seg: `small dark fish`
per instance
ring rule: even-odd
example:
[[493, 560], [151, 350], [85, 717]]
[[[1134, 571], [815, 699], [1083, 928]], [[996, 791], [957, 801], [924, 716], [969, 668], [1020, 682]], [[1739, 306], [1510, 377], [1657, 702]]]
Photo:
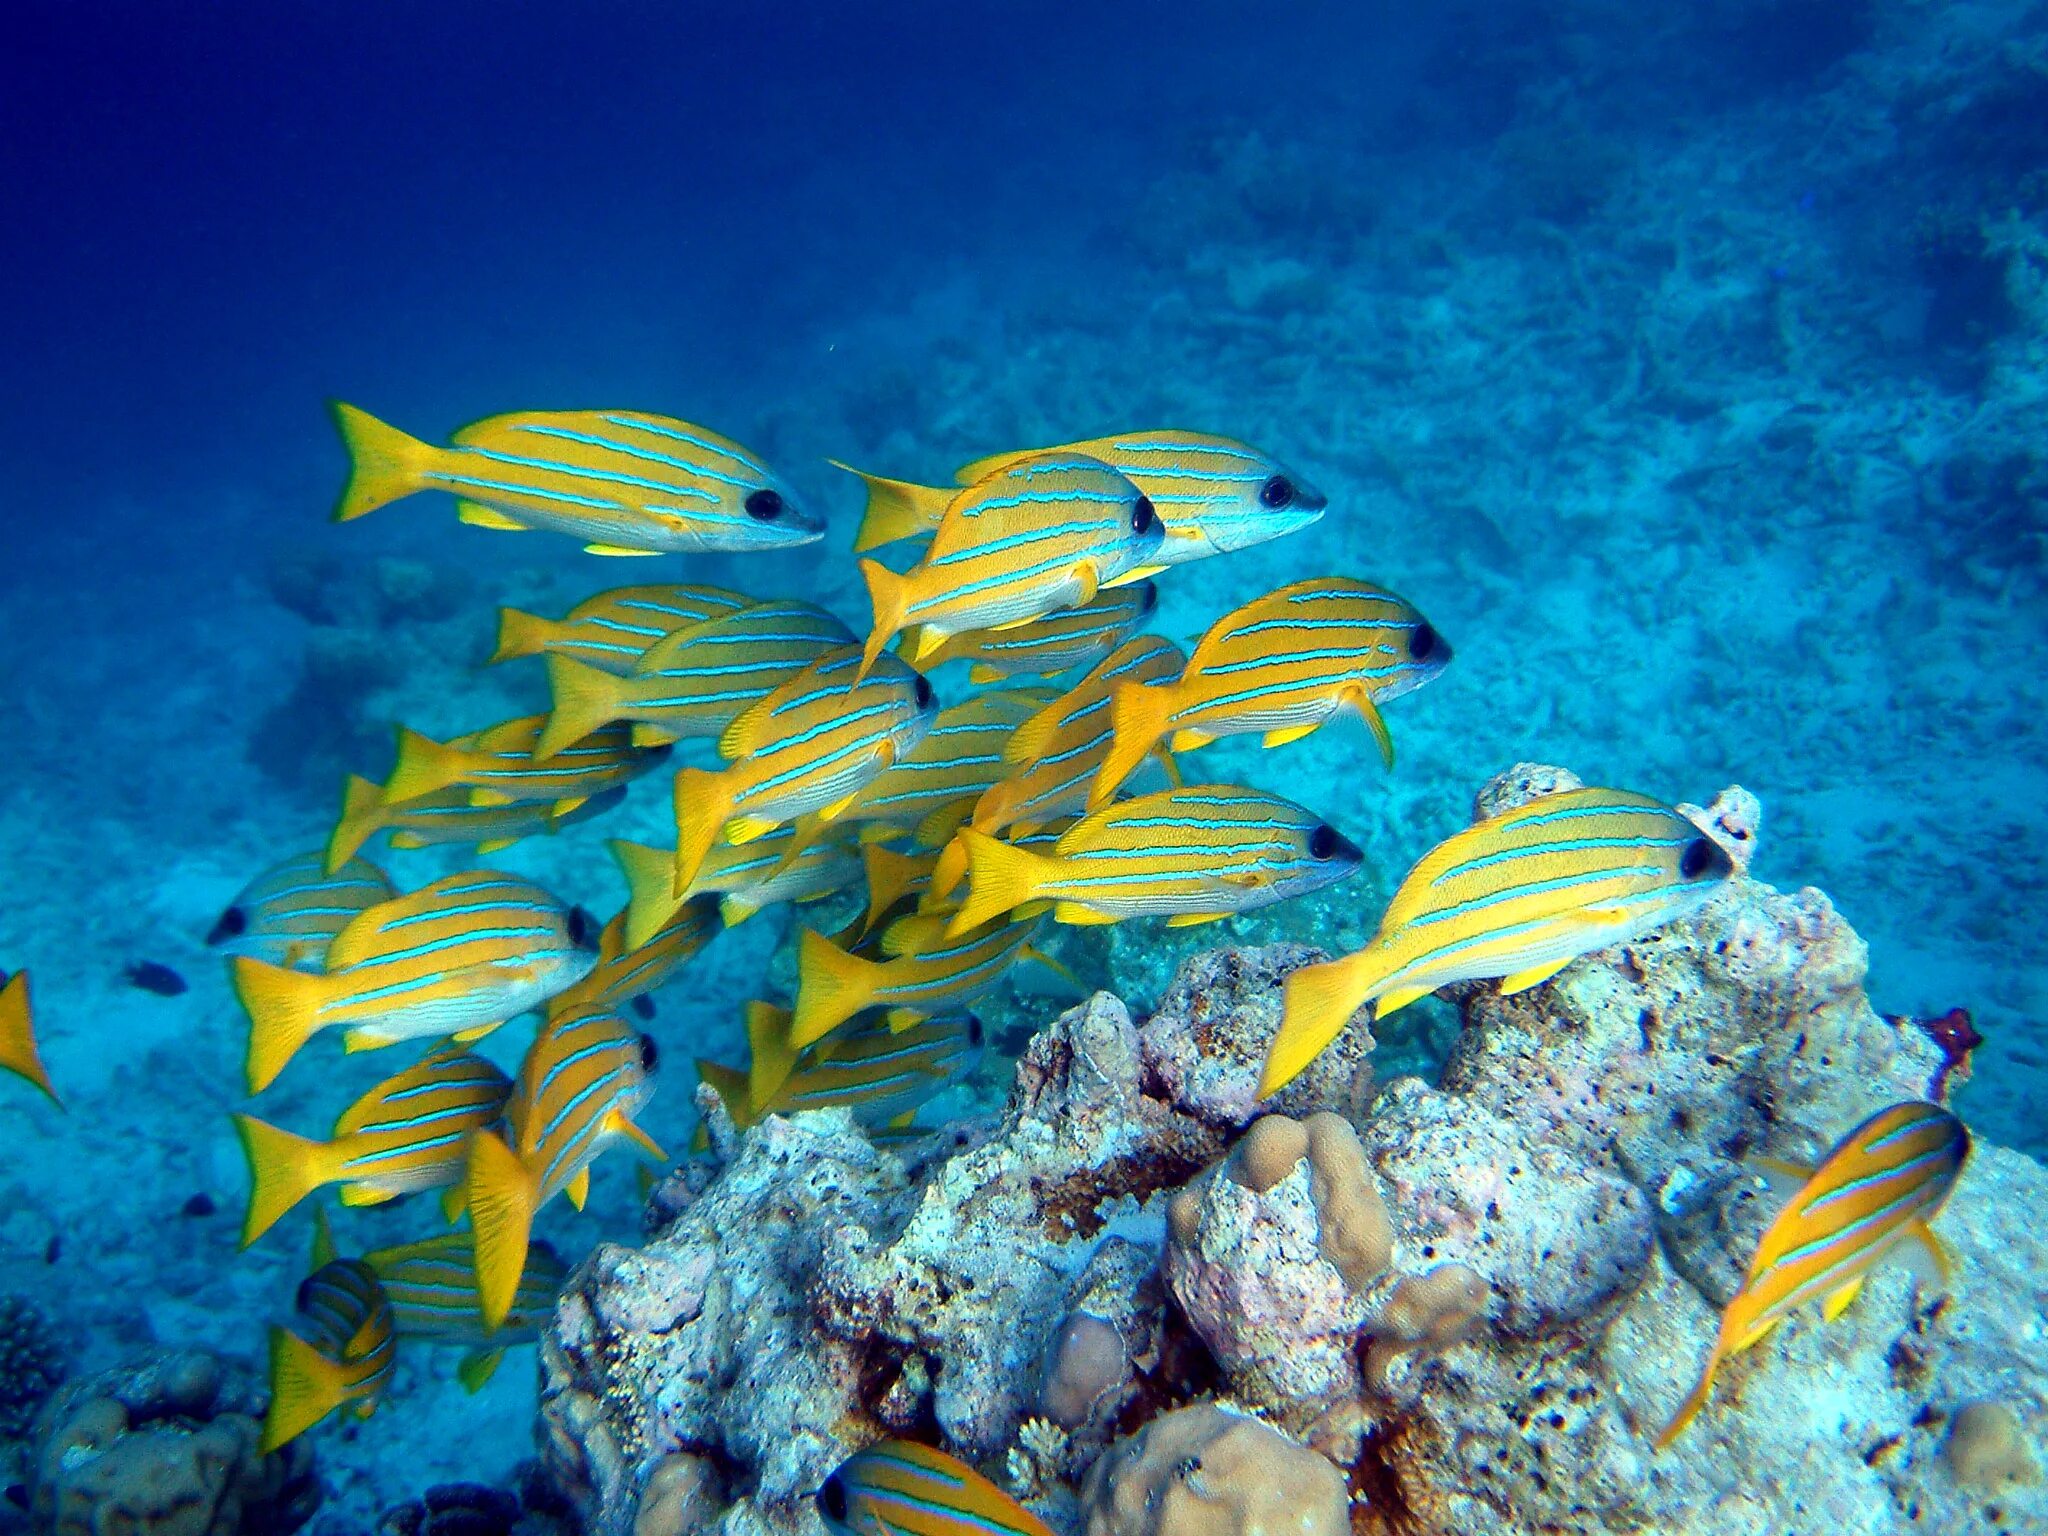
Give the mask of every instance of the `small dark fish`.
[[188, 984], [178, 972], [163, 964], [145, 960], [126, 966], [122, 973], [124, 979], [131, 985], [159, 996], [168, 997], [181, 995], [188, 990]]
[[655, 1007], [652, 998], [643, 994], [632, 998], [629, 1005], [636, 1016], [643, 1020], [651, 1020], [655, 1015]]
[[217, 1205], [212, 1196], [203, 1190], [190, 1196], [181, 1209], [181, 1214], [188, 1218], [202, 1218], [212, 1216], [217, 1211]]

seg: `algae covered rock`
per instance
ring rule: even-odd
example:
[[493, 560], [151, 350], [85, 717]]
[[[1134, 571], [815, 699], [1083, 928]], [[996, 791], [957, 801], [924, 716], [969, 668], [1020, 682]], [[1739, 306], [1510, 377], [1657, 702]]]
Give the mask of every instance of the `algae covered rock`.
[[266, 1455], [257, 1450], [268, 1393], [244, 1366], [188, 1348], [76, 1380], [58, 1391], [39, 1418], [28, 1497], [32, 1526], [42, 1536], [283, 1536], [301, 1526], [317, 1507], [321, 1496], [310, 1443], [302, 1438]]
[[1103, 1455], [1091, 1470], [1082, 1496], [1085, 1536], [1343, 1536], [1347, 1529], [1347, 1489], [1333, 1464], [1259, 1420], [1210, 1402], [1165, 1413]]

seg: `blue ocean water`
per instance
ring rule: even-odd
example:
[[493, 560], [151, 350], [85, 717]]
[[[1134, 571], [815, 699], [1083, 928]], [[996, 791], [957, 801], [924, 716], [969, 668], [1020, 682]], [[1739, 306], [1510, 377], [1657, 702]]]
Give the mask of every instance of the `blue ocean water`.
[[[1763, 799], [1762, 879], [1823, 888], [1870, 944], [1872, 997], [1888, 1013], [1970, 1011], [1987, 1040], [1959, 1106], [1982, 1136], [2048, 1155], [2044, 718], [2048, 352], [2048, 10], [2038, 4], [1741, 0], [1654, 17], [1600, 2], [1446, 7], [861, 4], [857, 6], [17, 6], [1, 68], [0, 506], [5, 510], [0, 968], [33, 970], [44, 1049], [69, 1115], [10, 1092], [0, 1183], [0, 1287], [45, 1299], [92, 1364], [157, 1338], [257, 1351], [305, 1264], [301, 1221], [238, 1255], [242, 1018], [203, 936], [222, 904], [256, 870], [324, 839], [343, 772], [383, 773], [394, 719], [441, 736], [545, 707], [536, 673], [483, 668], [496, 603], [552, 613], [619, 581], [702, 579], [866, 613], [849, 546], [861, 497], [826, 458], [927, 480], [984, 451], [1176, 424], [1266, 445], [1329, 493], [1331, 512], [1305, 534], [1171, 574], [1155, 628], [1185, 642], [1231, 605], [1305, 573], [1369, 575], [1413, 599], [1458, 649], [1441, 683], [1388, 709], [1401, 760], [1385, 773], [1362, 732], [1339, 728], [1272, 754], [1240, 742], [1208, 748], [1206, 774], [1286, 785], [1369, 851], [1356, 928], [1411, 859], [1466, 820], [1478, 785], [1519, 759], [1697, 804], [1737, 782]], [[327, 520], [347, 467], [323, 402], [344, 397], [431, 439], [506, 409], [622, 405], [707, 423], [762, 452], [832, 519], [826, 542], [788, 555], [607, 562], [551, 536], [465, 529], [426, 497], [343, 527]], [[442, 1475], [499, 1476], [526, 1444], [532, 1375], [510, 1370], [471, 1403], [431, 1351], [405, 1363], [396, 1402], [332, 1451], [346, 1498], [369, 1510]], [[738, 1053], [737, 1014], [792, 920], [775, 913], [719, 942], [657, 1006], [677, 1056]], [[646, 783], [615, 820], [501, 856], [599, 913], [621, 900], [602, 837], [664, 838], [663, 786]], [[631, 1171], [602, 1165], [590, 1213], [548, 1217], [565, 1251], [633, 1227]], [[265, 1099], [263, 1112], [313, 1131], [347, 1095], [316, 1072]], [[177, 968], [191, 990], [159, 998], [120, 979], [143, 957]], [[688, 1139], [688, 1093], [675, 1090], [654, 1125], [672, 1146]], [[429, 852], [390, 861], [407, 886], [460, 864]]]

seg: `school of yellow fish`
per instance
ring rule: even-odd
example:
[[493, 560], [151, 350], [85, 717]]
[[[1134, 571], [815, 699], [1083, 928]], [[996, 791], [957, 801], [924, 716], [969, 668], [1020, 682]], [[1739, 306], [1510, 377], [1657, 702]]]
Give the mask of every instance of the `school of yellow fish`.
[[[1299, 579], [1220, 616], [1188, 653], [1143, 629], [1171, 567], [1295, 533], [1323, 516], [1325, 497], [1267, 452], [1227, 438], [1166, 429], [982, 458], [939, 487], [857, 473], [868, 497], [855, 551], [926, 539], [904, 570], [861, 560], [872, 611], [864, 634], [812, 602], [703, 585], [652, 584], [600, 591], [558, 619], [501, 609], [495, 662], [544, 666], [553, 707], [442, 742], [400, 726], [396, 763], [383, 785], [351, 776], [328, 844], [282, 860], [239, 893], [211, 934], [249, 1021], [245, 1086], [259, 1095], [328, 1030], [347, 1054], [420, 1042], [426, 1051], [364, 1089], [322, 1139], [237, 1114], [251, 1175], [245, 1247], [326, 1185], [352, 1207], [436, 1190], [445, 1229], [352, 1259], [336, 1255], [323, 1216], [292, 1326], [272, 1329], [271, 1448], [342, 1410], [369, 1415], [389, 1386], [401, 1337], [462, 1344], [461, 1380], [475, 1391], [506, 1346], [535, 1338], [567, 1269], [534, 1222], [558, 1192], [581, 1208], [596, 1158], [615, 1145], [669, 1161], [639, 1121], [655, 1090], [660, 1050], [629, 1016], [726, 928], [773, 904], [863, 898], [844, 928], [800, 933], [795, 997], [746, 1005], [749, 1065], [695, 1064], [742, 1128], [769, 1114], [841, 1105], [878, 1136], [912, 1135], [919, 1107], [975, 1070], [987, 1043], [971, 1005], [1010, 978], [1075, 985], [1035, 944], [1052, 924], [1205, 923], [1333, 885], [1360, 866], [1361, 850], [1314, 810], [1250, 785], [1187, 782], [1183, 760], [1217, 738], [1252, 734], [1275, 750], [1351, 716], [1393, 765], [1384, 707], [1443, 673], [1452, 649], [1411, 602], [1347, 574]], [[1368, 1004], [1380, 1018], [1451, 982], [1493, 978], [1514, 992], [1702, 905], [1734, 875], [1723, 849], [1670, 806], [1626, 790], [1585, 787], [1482, 820], [1429, 851], [1403, 879], [1364, 949], [1293, 974], [1261, 1086], [1277, 1093]], [[463, 523], [508, 532], [553, 530], [606, 557], [779, 549], [822, 539], [826, 525], [758, 455], [705, 427], [634, 411], [522, 412], [485, 419], [437, 447], [337, 403], [353, 469], [334, 516], [347, 521], [424, 490], [450, 493]], [[1969, 1134], [1937, 1105], [1906, 1102], [1855, 1128], [1812, 1170], [1764, 1237], [1696, 1390], [1656, 1443], [1668, 1444], [1704, 1405], [1719, 1367], [1811, 1297], [1838, 1313], [1873, 1264], [1904, 1242], [1939, 1256], [1929, 1225], [1962, 1173]], [[467, 846], [481, 856], [602, 814], [657, 767], [672, 772], [675, 847], [612, 841], [629, 898], [606, 923], [519, 876], [477, 866], [403, 892], [360, 851], [381, 832], [394, 847]], [[816, 1496], [834, 1531], [1042, 1536], [1044, 1525], [971, 1469], [928, 1447], [894, 1440], [853, 1457]], [[0, 1064], [57, 1099], [36, 1047], [25, 972], [0, 987]], [[469, 1047], [525, 1014], [539, 1021], [513, 1076]], [[956, 661], [965, 682], [936, 688], [926, 675]]]

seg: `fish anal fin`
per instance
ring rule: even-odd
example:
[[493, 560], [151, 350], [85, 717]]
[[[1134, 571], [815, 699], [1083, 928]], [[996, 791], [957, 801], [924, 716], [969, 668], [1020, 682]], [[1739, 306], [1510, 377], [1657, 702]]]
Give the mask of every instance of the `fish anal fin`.
[[1380, 1020], [1430, 994], [1433, 988], [1410, 987], [1390, 989], [1376, 1000], [1374, 1007], [1374, 1020]]
[[1188, 913], [1176, 914], [1167, 918], [1166, 925], [1170, 928], [1190, 927], [1220, 921], [1233, 914], [1218, 912], [1216, 913]]
[[601, 543], [590, 543], [583, 546], [585, 552], [595, 556], [610, 557], [658, 557], [662, 552]]
[[1282, 728], [1267, 732], [1262, 738], [1262, 745], [1267, 748], [1274, 748], [1291, 744], [1304, 739], [1319, 729], [1320, 722], [1311, 724]]
[[1832, 1322], [1842, 1314], [1854, 1301], [1864, 1285], [1864, 1277], [1858, 1276], [1832, 1292], [1828, 1293], [1823, 1302], [1823, 1321]]
[[1099, 926], [1112, 925], [1120, 920], [1117, 916], [1103, 913], [1080, 902], [1068, 900], [1058, 900], [1052, 909], [1055, 921], [1064, 924], [1083, 926]]
[[590, 1185], [590, 1168], [585, 1166], [569, 1179], [563, 1187], [566, 1196], [574, 1208], [581, 1211], [587, 1203]]
[[759, 839], [778, 829], [783, 823], [779, 821], [758, 817], [736, 817], [725, 823], [724, 836], [729, 845], [742, 845]]
[[[1106, 582], [1101, 583], [1099, 590], [1114, 589], [1134, 584], [1148, 579], [1168, 569], [1167, 565], [1150, 565], [1135, 567]], [[1092, 600], [1092, 594], [1082, 602]]]
[[475, 1394], [490, 1380], [503, 1356], [505, 1349], [501, 1346], [496, 1348], [473, 1350], [464, 1354], [458, 1364], [457, 1378], [469, 1394]]
[[1547, 962], [1501, 978], [1499, 991], [1502, 996], [1512, 995], [1528, 990], [1548, 980], [1563, 970], [1575, 957], [1568, 957], [1560, 960]]
[[533, 531], [527, 526], [500, 512], [475, 502], [463, 500], [457, 503], [457, 515], [459, 520], [467, 525], [500, 531], [517, 532]]
[[1191, 728], [1183, 728], [1174, 732], [1170, 742], [1170, 750], [1176, 753], [1196, 750], [1213, 742], [1217, 738], [1208, 732]]

